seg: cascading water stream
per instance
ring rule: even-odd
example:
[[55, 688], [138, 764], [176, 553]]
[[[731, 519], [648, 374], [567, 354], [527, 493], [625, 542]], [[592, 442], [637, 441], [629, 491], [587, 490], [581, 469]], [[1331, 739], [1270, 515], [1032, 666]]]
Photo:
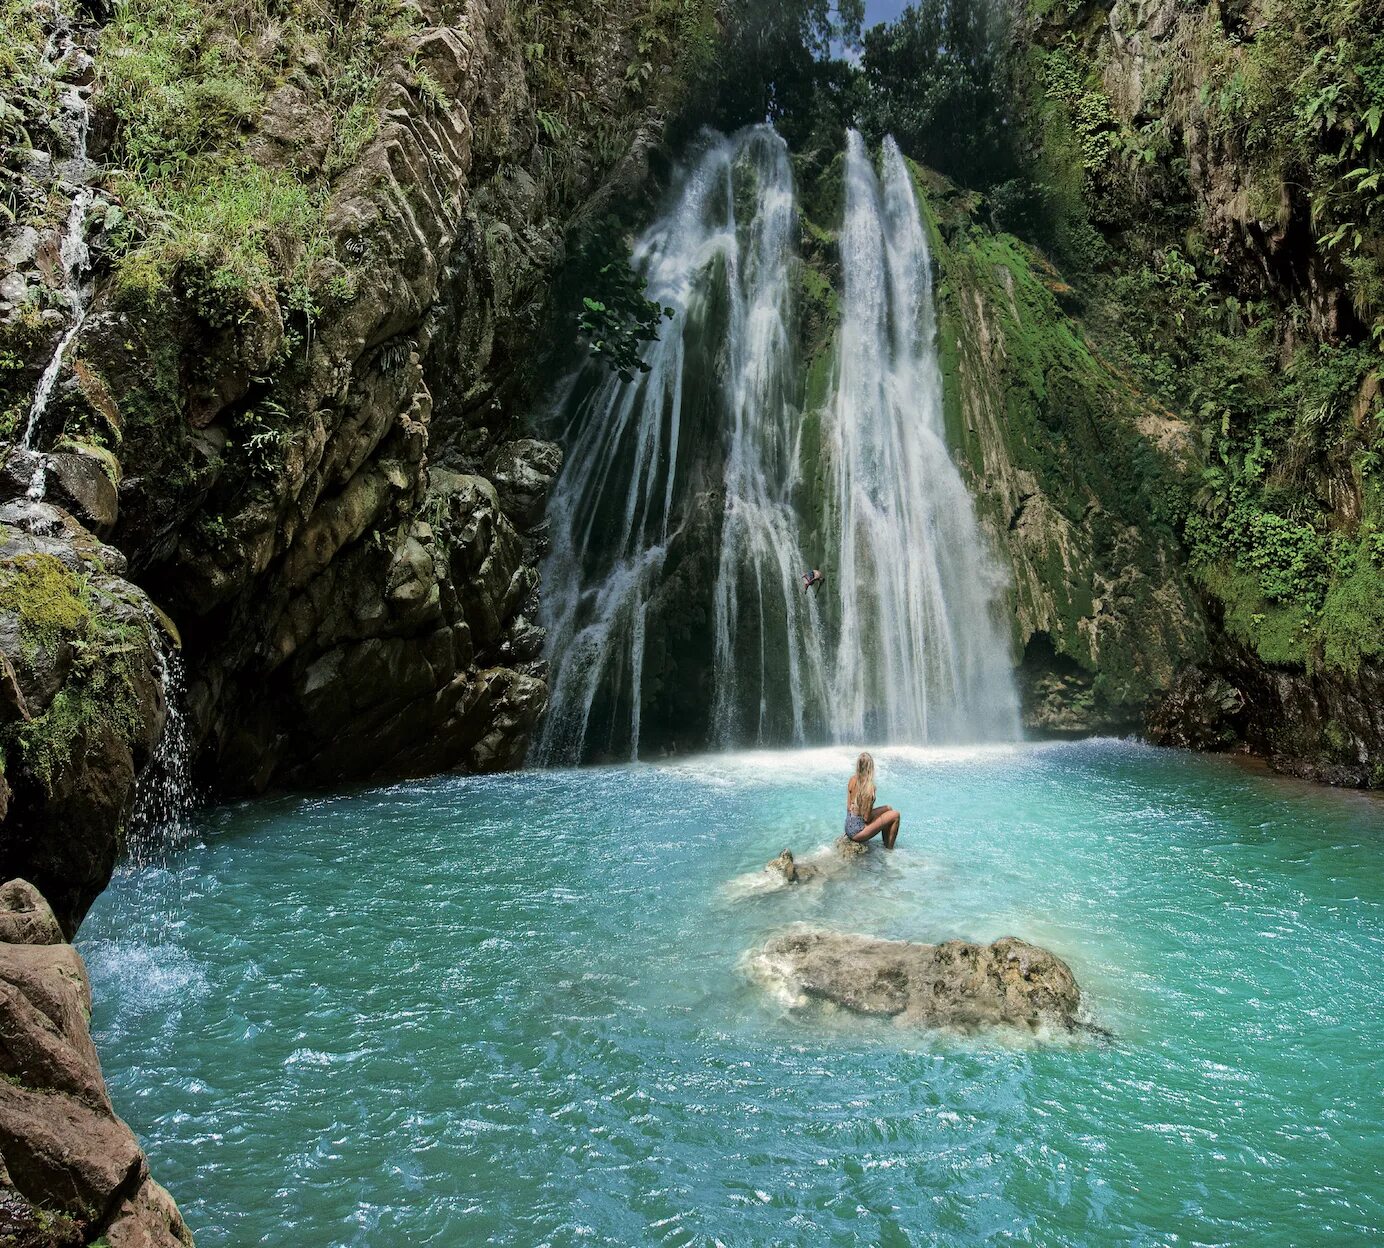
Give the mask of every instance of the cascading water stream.
[[[86, 239], [87, 216], [94, 196], [89, 181], [92, 170], [87, 148], [90, 122], [89, 88], [68, 84], [61, 90], [62, 109], [69, 119], [68, 130], [73, 153], [64, 170], [65, 180], [76, 186], [59, 247], [64, 299], [73, 318], [58, 342], [35, 388], [20, 445], [25, 450], [37, 449], [43, 419], [68, 351], [83, 327], [93, 288], [89, 280], [90, 254]], [[68, 21], [55, 3], [52, 32], [45, 50], [45, 59], [56, 72], [65, 59], [86, 57], [74, 38]], [[29, 490], [30, 498], [42, 498], [45, 487], [45, 472], [41, 461]]]
[[182, 657], [175, 645], [164, 637], [159, 621], [150, 617], [150, 624], [161, 643], [155, 649], [159, 681], [165, 701], [166, 717], [163, 732], [148, 764], [139, 777], [126, 835], [126, 853], [129, 863], [137, 868], [155, 864], [187, 839], [196, 796], [192, 779], [192, 740], [186, 708], [187, 695]]
[[[685, 175], [669, 209], [636, 243], [633, 260], [646, 276], [649, 297], [675, 309], [674, 325], [644, 352], [649, 371], [629, 382], [584, 372], [574, 379], [562, 403], [573, 414], [566, 433], [567, 465], [550, 509], [554, 543], [545, 571], [553, 702], [537, 752], [544, 759], [580, 758], [591, 748], [638, 757], [641, 739], [650, 612], [666, 626], [665, 580], [713, 549], [719, 552], [704, 576], [714, 679], [709, 690], [713, 740], [764, 739], [771, 731], [770, 680], [783, 668], [781, 719], [787, 736], [801, 741], [814, 678], [821, 683], [819, 628], [797, 591], [798, 555], [792, 498], [797, 460], [790, 275], [797, 221], [790, 160], [782, 139], [768, 127], [755, 127], [729, 139], [713, 139]], [[742, 645], [751, 613], [753, 645]]]
[[829, 526], [839, 534], [833, 575], [838, 629], [831, 681], [832, 732], [836, 739], [868, 738], [913, 742], [1012, 739], [1018, 731], [1017, 704], [1006, 646], [994, 612], [1003, 583], [986, 549], [971, 499], [945, 442], [943, 388], [937, 353], [931, 255], [910, 172], [892, 138], [884, 141], [882, 178], [877, 176], [859, 133], [848, 132], [841, 254], [843, 282], [842, 314], [828, 436]]
[[[801, 226], [789, 152], [773, 129], [763, 126], [712, 140], [684, 172], [666, 209], [633, 248], [651, 298], [676, 309], [675, 321], [643, 354], [649, 371], [627, 382], [587, 365], [559, 396], [568, 460], [549, 509], [554, 542], [544, 570], [552, 703], [535, 755], [550, 762], [677, 748], [831, 740], [955, 741], [1015, 738], [1018, 719], [1007, 641], [996, 611], [1004, 581], [987, 552], [970, 497], [946, 446], [928, 239], [907, 166], [892, 140], [885, 144], [881, 179], [856, 132], [849, 134], [841, 238], [841, 311], [825, 402], [808, 414], [795, 293], [803, 263], [795, 249]], [[828, 572], [824, 595], [803, 592], [799, 576], [814, 565]]]

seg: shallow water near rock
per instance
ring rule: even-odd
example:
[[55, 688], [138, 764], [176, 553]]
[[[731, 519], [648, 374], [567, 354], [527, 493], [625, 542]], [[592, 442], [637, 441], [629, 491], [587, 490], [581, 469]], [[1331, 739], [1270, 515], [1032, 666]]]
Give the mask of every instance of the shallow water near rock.
[[[984, 749], [879, 751], [881, 798], [905, 811], [900, 845], [810, 885], [757, 891], [727, 887], [787, 847], [806, 854], [837, 836], [851, 750], [747, 754], [629, 767], [436, 780], [335, 797], [279, 799], [213, 810], [163, 866], [123, 873], [97, 903], [80, 934], [96, 989], [95, 1031], [116, 1107], [147, 1145], [154, 1174], [175, 1193], [200, 1245], [713, 1244], [968, 1244], [1008, 1238], [1048, 1245], [1359, 1242], [1384, 1228], [1384, 976], [1384, 804], [1369, 797], [1312, 788], [1209, 759], [1110, 741]], [[1049, 948], [1073, 968], [1092, 1017], [1115, 1042], [1040, 1045], [928, 1035], [821, 1010], [793, 1010], [744, 972], [746, 951], [798, 921], [918, 941], [1015, 935]]]

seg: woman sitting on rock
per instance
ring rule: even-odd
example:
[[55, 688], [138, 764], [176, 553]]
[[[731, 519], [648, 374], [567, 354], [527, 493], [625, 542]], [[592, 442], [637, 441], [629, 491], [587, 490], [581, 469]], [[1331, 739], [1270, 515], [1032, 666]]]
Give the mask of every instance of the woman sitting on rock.
[[885, 849], [893, 850], [899, 833], [900, 814], [888, 806], [875, 806], [876, 789], [874, 760], [868, 752], [862, 752], [858, 759], [855, 772], [847, 783], [847, 813], [845, 823], [845, 838], [858, 843], [865, 842], [882, 832]]

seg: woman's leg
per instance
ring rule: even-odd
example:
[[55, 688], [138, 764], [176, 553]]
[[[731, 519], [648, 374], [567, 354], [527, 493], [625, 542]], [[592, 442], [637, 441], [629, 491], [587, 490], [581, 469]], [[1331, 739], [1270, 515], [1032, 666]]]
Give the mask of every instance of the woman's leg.
[[901, 816], [898, 812], [891, 810], [888, 817], [890, 821], [884, 829], [884, 845], [887, 850], [893, 850], [899, 833]]
[[[897, 823], [898, 814], [887, 807], [877, 807], [872, 810], [872, 819], [852, 839], [858, 842], [865, 842], [884, 831], [889, 826], [891, 818]], [[886, 835], [886, 847], [892, 847]]]

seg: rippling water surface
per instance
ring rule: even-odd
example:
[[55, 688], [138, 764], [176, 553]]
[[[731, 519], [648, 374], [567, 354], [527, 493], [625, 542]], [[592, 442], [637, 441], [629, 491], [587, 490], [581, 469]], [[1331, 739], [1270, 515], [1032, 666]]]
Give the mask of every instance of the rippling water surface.
[[[97, 904], [80, 935], [98, 996], [94, 1024], [115, 1104], [148, 1146], [155, 1175], [176, 1194], [200, 1245], [967, 1244], [1005, 1240], [1046, 1245], [1357, 1243], [1384, 1233], [1384, 803], [1246, 772], [1229, 762], [1098, 742], [976, 751], [881, 751], [880, 797], [906, 812], [899, 846], [819, 885], [759, 894], [745, 876], [786, 845], [809, 851], [837, 833], [851, 752], [750, 754], [650, 766], [438, 780], [337, 797], [281, 799], [216, 810], [165, 867], [122, 875]], [[1027, 937], [1066, 958], [1115, 1043], [1036, 1047], [922, 1036], [788, 1008], [741, 970], [746, 950], [796, 920], [914, 939]]]

